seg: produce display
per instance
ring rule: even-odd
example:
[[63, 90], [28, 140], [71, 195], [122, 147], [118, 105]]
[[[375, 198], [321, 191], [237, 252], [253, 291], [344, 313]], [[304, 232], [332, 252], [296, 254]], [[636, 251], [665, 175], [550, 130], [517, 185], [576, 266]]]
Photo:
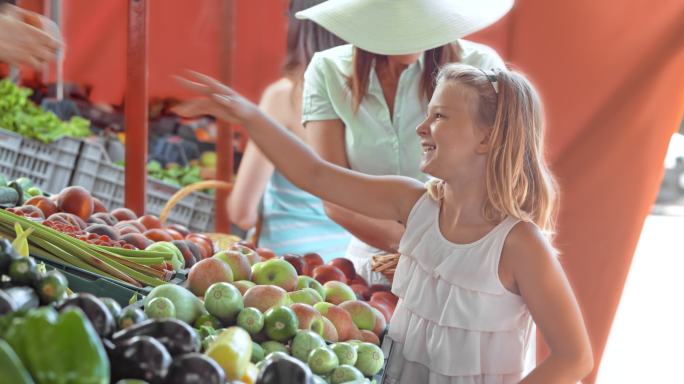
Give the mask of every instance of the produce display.
[[63, 137], [86, 137], [90, 135], [90, 122], [84, 118], [76, 116], [67, 121], [61, 121], [54, 113], [46, 111], [33, 103], [28, 97], [33, 93], [31, 89], [17, 86], [8, 79], [0, 81], [0, 128], [15, 132], [25, 137], [32, 138], [48, 144]]
[[[153, 318], [173, 317], [195, 327], [201, 340], [202, 350], [222, 368], [227, 380], [244, 380], [250, 371], [259, 371], [267, 357], [291, 356], [306, 364], [320, 382], [341, 383], [370, 379], [383, 368], [384, 356], [379, 344], [397, 301], [386, 286], [368, 286], [362, 278], [356, 274], [348, 259], [336, 259], [325, 265], [319, 255], [313, 254], [266, 258], [244, 243], [237, 243], [192, 266], [184, 286], [168, 284], [154, 288], [143, 302], [146, 314]], [[355, 289], [346, 283], [353, 283]]]
[[69, 187], [49, 198], [41, 195], [31, 197], [18, 206], [0, 210], [0, 233], [10, 237], [14, 236], [17, 223], [22, 230], [32, 229], [32, 233], [28, 238], [31, 254], [59, 264], [73, 266], [124, 283], [137, 287], [161, 285], [170, 280], [175, 273], [213, 254], [213, 243], [206, 236], [189, 232], [185, 227], [177, 225], [162, 226], [158, 218], [148, 214], [139, 218], [130, 210], [121, 208], [108, 212], [100, 202], [82, 187]]

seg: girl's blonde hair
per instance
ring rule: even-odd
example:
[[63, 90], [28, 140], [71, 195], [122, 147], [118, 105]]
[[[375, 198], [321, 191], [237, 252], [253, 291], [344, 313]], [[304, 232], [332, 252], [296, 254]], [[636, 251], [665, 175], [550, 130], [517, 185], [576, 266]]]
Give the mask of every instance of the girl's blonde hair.
[[[488, 131], [488, 149], [486, 163], [486, 187], [487, 199], [483, 209], [484, 217], [490, 220], [501, 220], [507, 215], [523, 220], [532, 222], [551, 235], [554, 231], [557, 200], [557, 191], [556, 184], [545, 162], [544, 151], [542, 106], [536, 90], [524, 76], [513, 71], [503, 70], [488, 72], [463, 64], [448, 64], [441, 69], [436, 80], [437, 84], [447, 81], [454, 81], [472, 88], [477, 93], [476, 119], [479, 126]], [[436, 179], [428, 182], [428, 192], [433, 199], [439, 200], [443, 199], [444, 182]]]

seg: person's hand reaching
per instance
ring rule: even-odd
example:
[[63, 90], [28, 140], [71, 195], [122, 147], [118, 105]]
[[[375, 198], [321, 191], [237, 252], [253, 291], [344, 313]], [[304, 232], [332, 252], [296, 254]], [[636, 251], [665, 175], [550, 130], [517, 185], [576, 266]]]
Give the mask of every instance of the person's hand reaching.
[[0, 61], [13, 65], [28, 65], [40, 70], [43, 63], [53, 60], [58, 50], [63, 44], [59, 29], [52, 21], [40, 15], [11, 5], [6, 4], [0, 7]]
[[183, 77], [176, 77], [185, 87], [199, 94], [202, 98], [186, 101], [172, 108], [172, 111], [184, 117], [193, 117], [203, 115], [211, 115], [218, 119], [227, 121], [234, 124], [243, 125], [248, 121], [257, 116], [260, 112], [257, 106], [246, 99], [230, 88], [217, 80], [205, 75], [195, 72], [190, 72], [190, 80]]

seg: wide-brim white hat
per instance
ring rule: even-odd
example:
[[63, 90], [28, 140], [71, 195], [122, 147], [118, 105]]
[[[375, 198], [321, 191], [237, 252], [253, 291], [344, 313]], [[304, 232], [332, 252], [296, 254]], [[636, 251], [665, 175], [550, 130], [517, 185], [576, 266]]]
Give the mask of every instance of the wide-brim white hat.
[[386, 55], [399, 55], [416, 53], [444, 45], [489, 26], [505, 15], [512, 8], [513, 0], [329, 0], [295, 14], [297, 18], [311, 20], [342, 39], [360, 48], [374, 53]]

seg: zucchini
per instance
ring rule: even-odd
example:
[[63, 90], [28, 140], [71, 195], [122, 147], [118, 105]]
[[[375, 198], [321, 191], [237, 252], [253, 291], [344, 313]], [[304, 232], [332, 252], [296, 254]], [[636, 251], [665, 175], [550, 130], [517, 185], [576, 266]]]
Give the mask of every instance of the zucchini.
[[37, 280], [37, 270], [35, 261], [30, 257], [20, 257], [10, 262], [9, 271], [9, 275], [14, 285], [33, 285]]
[[118, 320], [121, 316], [122, 312], [122, 308], [121, 307], [115, 299], [104, 297], [100, 299], [104, 305], [107, 307], [115, 321], [116, 322], [118, 322]]
[[25, 195], [23, 187], [15, 180], [16, 181], [11, 181], [8, 185], [8, 187], [14, 189], [16, 192], [18, 196], [16, 204], [18, 206], [23, 204], [24, 202], [24, 197]]
[[33, 289], [29, 287], [13, 287], [0, 291], [0, 316], [3, 316], [7, 314], [20, 311], [24, 311], [39, 307], [39, 302], [38, 297]]
[[121, 316], [119, 317], [118, 322], [119, 329], [125, 329], [135, 324], [141, 323], [143, 321], [147, 319], [147, 317], [143, 311], [137, 308], [130, 307], [126, 307], [122, 312]]
[[0, 208], [8, 208], [17, 206], [19, 201], [19, 194], [17, 190], [9, 187], [1, 186], [0, 189]]
[[68, 287], [68, 282], [65, 276], [60, 272], [56, 270], [53, 270], [46, 273], [38, 282], [37, 287], [38, 294], [43, 304], [49, 304], [59, 300], [65, 293]]

